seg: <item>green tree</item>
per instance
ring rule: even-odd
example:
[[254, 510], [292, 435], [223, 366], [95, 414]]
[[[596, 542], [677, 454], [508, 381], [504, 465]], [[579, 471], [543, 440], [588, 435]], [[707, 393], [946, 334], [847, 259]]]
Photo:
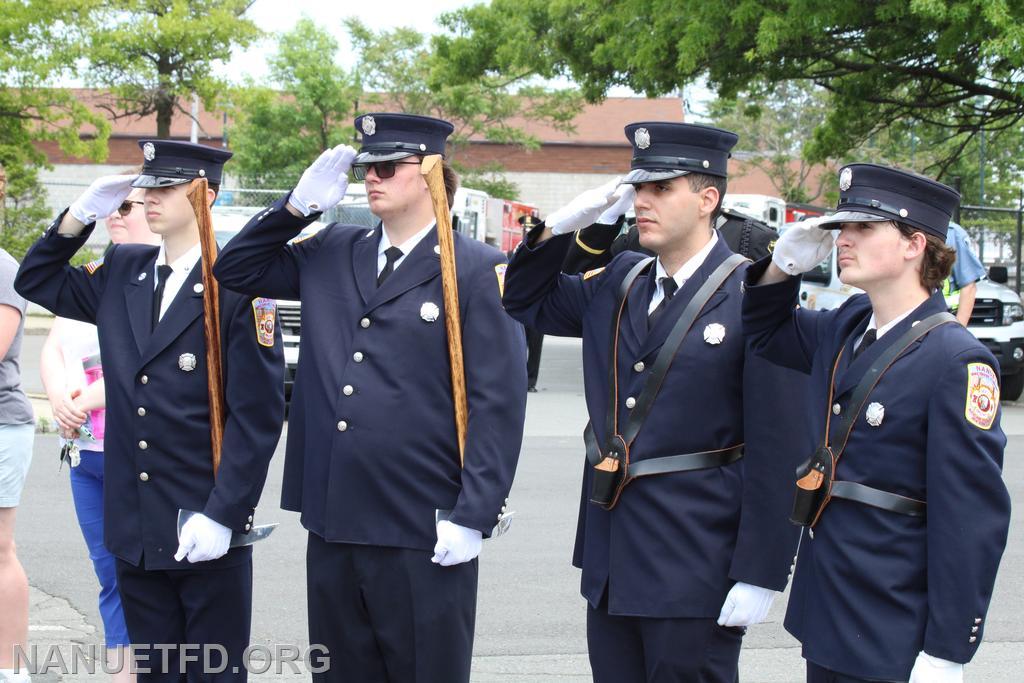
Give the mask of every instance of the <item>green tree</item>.
[[105, 106], [113, 116], [147, 116], [156, 113], [158, 138], [169, 137], [172, 117], [177, 109], [189, 115], [192, 94], [197, 93], [209, 110], [226, 90], [226, 82], [212, 74], [215, 62], [229, 59], [233, 47], [246, 47], [262, 35], [256, 25], [243, 16], [254, 0], [93, 0], [88, 14], [89, 40], [85, 55], [90, 64], [87, 75], [90, 85], [111, 89], [112, 101]]
[[714, 124], [739, 134], [739, 142], [733, 156], [738, 160], [739, 176], [757, 168], [769, 178], [778, 196], [789, 202], [807, 203], [827, 201], [825, 194], [833, 175], [831, 165], [810, 162], [804, 158], [806, 133], [822, 123], [827, 115], [827, 94], [807, 82], [792, 81], [762, 87], [729, 100], [720, 98], [711, 104], [709, 114]]
[[271, 79], [280, 90], [257, 86], [250, 80], [246, 86], [233, 90], [230, 110], [233, 116], [230, 138], [235, 157], [232, 165], [246, 187], [283, 189], [293, 185], [307, 166], [324, 150], [353, 139], [352, 119], [360, 91], [351, 75], [334, 61], [339, 45], [328, 33], [306, 17], [297, 23], [294, 29], [280, 37], [278, 52], [269, 61]]
[[45, 205], [45, 193], [38, 180], [38, 169], [47, 165], [47, 158], [38, 143], [55, 143], [63, 152], [100, 161], [106, 157], [110, 127], [108, 122], [88, 109], [69, 90], [50, 87], [57, 79], [74, 75], [76, 59], [81, 55], [82, 36], [78, 31], [82, 14], [90, 9], [89, 0], [0, 0], [0, 71], [0, 163], [7, 175], [5, 206], [0, 208], [0, 246], [19, 258], [35, 238], [50, 213]]
[[[982, 129], [993, 132], [1018, 126], [1024, 114], [1024, 8], [1019, 0], [869, 0], [849, 3], [830, 0], [722, 0], [718, 2], [682, 2], [667, 0], [492, 0], [491, 4], [468, 7], [441, 17], [450, 34], [435, 37], [434, 47], [453, 79], [470, 80], [483, 74], [532, 73], [543, 77], [566, 76], [579, 83], [589, 100], [599, 100], [611, 86], [622, 85], [653, 96], [667, 93], [702, 77], [723, 97], [732, 98], [761, 82], [809, 81], [830, 92], [830, 109], [805, 149], [806, 158], [817, 161], [839, 156], [899, 121], [912, 121], [946, 131], [947, 136], [976, 137]], [[956, 160], [956, 154], [937, 161], [934, 175], [943, 177]]]
[[375, 105], [398, 111], [443, 118], [453, 123], [456, 129], [449, 139], [450, 155], [453, 165], [462, 175], [463, 184], [512, 200], [518, 193], [518, 189], [502, 177], [500, 163], [478, 168], [469, 167], [460, 160], [460, 153], [473, 138], [537, 150], [541, 141], [524, 128], [526, 121], [543, 122], [559, 130], [571, 133], [574, 129], [573, 121], [582, 109], [583, 101], [580, 93], [572, 89], [554, 89], [538, 84], [524, 71], [497, 76], [484, 73], [452, 83], [449, 72], [438, 61], [425, 36], [410, 28], [375, 32], [356, 19], [348, 19], [346, 23], [359, 56], [357, 71], [365, 93], [359, 108], [364, 111]]

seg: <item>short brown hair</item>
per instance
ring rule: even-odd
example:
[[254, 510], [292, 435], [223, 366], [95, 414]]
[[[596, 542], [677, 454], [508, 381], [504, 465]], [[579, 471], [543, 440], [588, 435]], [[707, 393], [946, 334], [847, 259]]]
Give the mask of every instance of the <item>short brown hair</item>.
[[447, 161], [442, 161], [442, 171], [448, 203], [450, 210], [453, 204], [455, 194], [459, 186], [459, 177], [456, 171], [451, 167]]
[[923, 287], [929, 291], [941, 288], [944, 282], [949, 276], [956, 258], [956, 253], [954, 249], [947, 246], [941, 238], [904, 223], [897, 221], [893, 221], [894, 225], [904, 238], [910, 238], [915, 232], [921, 232], [926, 237], [926, 245], [920, 273], [920, 281]]
[[719, 197], [718, 202], [711, 216], [712, 227], [714, 227], [714, 223], [719, 215], [726, 191], [727, 187], [727, 179], [724, 177], [698, 173], [688, 173], [685, 177], [692, 192], [698, 193], [707, 188], [715, 188], [718, 192]]

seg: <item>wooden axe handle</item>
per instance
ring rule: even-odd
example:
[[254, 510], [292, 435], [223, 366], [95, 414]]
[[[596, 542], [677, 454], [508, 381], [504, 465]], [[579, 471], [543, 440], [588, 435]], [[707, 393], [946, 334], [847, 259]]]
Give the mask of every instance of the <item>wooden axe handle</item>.
[[199, 178], [191, 182], [187, 195], [197, 219], [200, 237], [204, 316], [204, 329], [208, 386], [213, 470], [215, 477], [219, 468], [225, 421], [225, 417], [220, 328], [219, 287], [213, 275], [213, 266], [218, 252], [207, 195], [208, 184], [206, 178]]
[[460, 460], [460, 465], [464, 466], [464, 455], [468, 418], [467, 392], [465, 378], [457, 278], [450, 212], [444, 182], [440, 155], [431, 155], [424, 158], [421, 165], [421, 172], [428, 186], [435, 214], [439, 248], [445, 318], [451, 373], [453, 399]]

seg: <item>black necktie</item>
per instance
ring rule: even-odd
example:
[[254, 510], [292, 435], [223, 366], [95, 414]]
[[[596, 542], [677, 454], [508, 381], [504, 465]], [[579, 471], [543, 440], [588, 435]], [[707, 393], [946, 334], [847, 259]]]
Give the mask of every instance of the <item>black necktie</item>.
[[393, 272], [396, 261], [403, 256], [403, 252], [397, 247], [391, 246], [384, 251], [386, 262], [377, 279], [377, 286], [380, 287], [383, 283]]
[[160, 310], [167, 280], [172, 273], [172, 268], [168, 265], [159, 265], [157, 268], [158, 276], [158, 282], [154, 294], [153, 316], [152, 321], [152, 328], [155, 329], [160, 318]]
[[870, 346], [877, 340], [877, 330], [873, 328], [866, 331], [862, 338], [860, 343], [854, 353], [853, 359], [855, 360]]
[[661, 279], [661, 285], [665, 296], [655, 309], [649, 314], [648, 321], [648, 329], [653, 328], [656, 322], [667, 309], [672, 298], [678, 289], [678, 285], [674, 279], [670, 277], [665, 277]]

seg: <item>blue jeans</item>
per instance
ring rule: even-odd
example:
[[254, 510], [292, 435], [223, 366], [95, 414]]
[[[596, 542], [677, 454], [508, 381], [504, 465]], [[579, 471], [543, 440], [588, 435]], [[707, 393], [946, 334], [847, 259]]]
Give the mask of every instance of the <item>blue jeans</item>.
[[70, 469], [71, 488], [77, 517], [95, 572], [100, 584], [99, 609], [103, 623], [107, 648], [130, 644], [116, 579], [115, 559], [104, 546], [103, 537], [104, 518], [103, 511], [103, 470], [104, 456], [102, 452], [82, 450], [80, 464]]

